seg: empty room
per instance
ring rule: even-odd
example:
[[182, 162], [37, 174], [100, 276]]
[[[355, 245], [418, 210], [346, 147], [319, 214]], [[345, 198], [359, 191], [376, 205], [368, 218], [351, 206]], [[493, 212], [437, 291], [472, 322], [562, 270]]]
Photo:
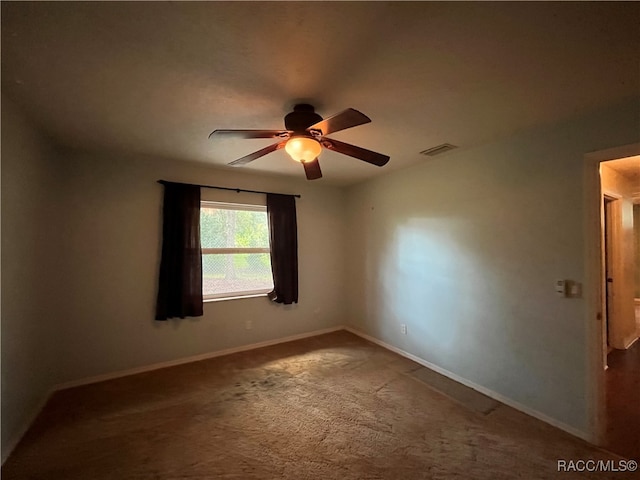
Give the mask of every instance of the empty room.
[[640, 449], [640, 320], [635, 317], [638, 291], [640, 163], [640, 2], [1, 2], [2, 95], [1, 100], [1, 446], [3, 479], [467, 479], [636, 478]]

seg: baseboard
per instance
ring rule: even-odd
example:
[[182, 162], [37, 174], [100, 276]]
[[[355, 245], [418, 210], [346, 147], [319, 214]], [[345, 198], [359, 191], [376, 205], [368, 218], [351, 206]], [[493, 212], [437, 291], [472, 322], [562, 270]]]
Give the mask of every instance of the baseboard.
[[325, 334], [345, 329], [344, 325], [280, 338], [231, 348], [177, 359], [110, 373], [85, 378], [59, 384], [54, 387], [54, 391], [86, 385], [142, 373], [160, 369], [204, 360], [227, 355], [288, 342]]
[[62, 383], [56, 385], [44, 396], [25, 423], [2, 453], [1, 463], [3, 464], [28, 430], [51, 396], [57, 391], [137, 374], [174, 366], [185, 364], [236, 353], [293, 341], [325, 334], [345, 329], [344, 325], [328, 328], [256, 343], [182, 358], [129, 369]]
[[8, 445], [2, 445], [3, 449], [1, 457], [0, 464], [3, 464], [21, 440], [33, 423], [48, 401], [56, 389], [52, 388], [44, 395], [27, 417], [25, 421], [15, 435], [8, 441]]
[[637, 335], [634, 335], [625, 341], [625, 350], [631, 348], [639, 338]]
[[348, 326], [344, 329], [350, 332], [382, 347], [398, 354], [451, 379], [526, 414], [562, 430], [574, 436], [582, 439], [592, 444], [596, 444], [596, 439], [591, 435], [583, 431], [565, 424], [547, 415], [511, 399], [503, 395], [468, 380], [456, 374], [401, 349], [380, 340], [351, 327]]

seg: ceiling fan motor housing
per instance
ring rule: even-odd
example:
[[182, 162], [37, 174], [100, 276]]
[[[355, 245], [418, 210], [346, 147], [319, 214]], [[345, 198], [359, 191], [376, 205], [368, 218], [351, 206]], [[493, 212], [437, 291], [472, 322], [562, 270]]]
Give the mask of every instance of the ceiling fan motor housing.
[[306, 104], [299, 104], [294, 106], [294, 111], [286, 115], [284, 119], [286, 129], [292, 131], [296, 134], [308, 135], [307, 128], [323, 120], [323, 119], [319, 114], [315, 113], [315, 110], [313, 106]]

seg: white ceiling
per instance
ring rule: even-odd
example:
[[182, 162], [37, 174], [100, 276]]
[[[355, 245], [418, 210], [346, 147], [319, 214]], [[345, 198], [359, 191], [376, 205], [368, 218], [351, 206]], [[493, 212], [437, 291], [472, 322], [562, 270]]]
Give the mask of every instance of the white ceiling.
[[[267, 140], [208, 141], [208, 134], [216, 128], [283, 128], [283, 116], [299, 101], [311, 102], [324, 117], [352, 106], [370, 116], [374, 122], [335, 134], [335, 138], [392, 156], [390, 163], [381, 169], [326, 150], [319, 158], [325, 177], [317, 182], [345, 185], [428, 159], [418, 152], [446, 141], [465, 149], [538, 124], [547, 124], [640, 95], [640, 4], [636, 2], [433, 3], [429, 2], [85, 2], [2, 2], [2, 92], [17, 102], [58, 143], [72, 148], [122, 150], [222, 165], [271, 143]], [[303, 170], [281, 150], [250, 163], [244, 169], [303, 177]]]

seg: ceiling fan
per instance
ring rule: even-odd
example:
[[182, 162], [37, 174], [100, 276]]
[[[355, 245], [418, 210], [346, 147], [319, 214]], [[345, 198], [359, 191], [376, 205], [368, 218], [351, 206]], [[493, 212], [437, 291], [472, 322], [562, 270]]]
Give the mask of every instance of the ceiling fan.
[[339, 113], [325, 119], [316, 113], [313, 106], [306, 104], [296, 104], [292, 112], [285, 116], [284, 121], [286, 130], [225, 130], [219, 129], [212, 132], [208, 138], [221, 137], [251, 139], [274, 138], [279, 140], [273, 144], [229, 163], [233, 166], [241, 166], [279, 149], [284, 148], [291, 157], [303, 165], [307, 179], [312, 180], [321, 178], [322, 174], [318, 160], [318, 156], [321, 152], [323, 147], [336, 152], [344, 154], [380, 167], [385, 165], [391, 157], [327, 137], [329, 134], [371, 122], [370, 118], [355, 109], [349, 108]]

